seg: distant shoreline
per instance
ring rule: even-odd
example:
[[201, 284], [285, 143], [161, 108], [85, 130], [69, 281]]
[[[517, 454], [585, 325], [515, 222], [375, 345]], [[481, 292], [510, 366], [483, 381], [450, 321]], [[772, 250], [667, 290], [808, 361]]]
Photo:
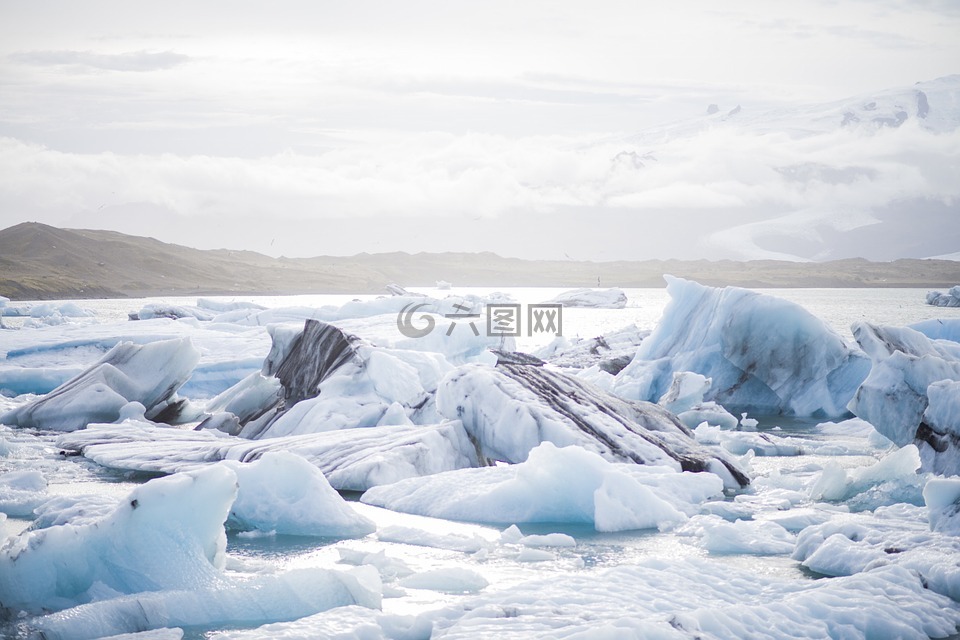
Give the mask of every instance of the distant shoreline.
[[883, 263], [854, 258], [813, 264], [770, 260], [758, 261], [657, 260], [606, 262], [540, 261], [506, 258], [489, 253], [359, 254], [351, 257], [273, 258], [249, 251], [200, 250], [110, 231], [60, 229], [36, 223], [25, 223], [0, 231], [0, 294], [14, 301], [42, 300], [212, 296], [269, 296], [327, 294], [384, 294], [386, 285], [394, 283], [410, 288], [433, 287], [438, 280], [450, 281], [455, 287], [662, 288], [664, 273], [691, 279], [707, 285], [753, 288], [896, 288], [945, 289], [960, 283], [960, 261], [907, 259]]

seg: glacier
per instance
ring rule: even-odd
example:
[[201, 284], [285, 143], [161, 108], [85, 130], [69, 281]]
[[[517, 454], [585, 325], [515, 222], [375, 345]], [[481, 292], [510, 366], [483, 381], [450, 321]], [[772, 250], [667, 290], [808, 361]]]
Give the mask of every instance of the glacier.
[[655, 401], [668, 391], [675, 373], [687, 370], [711, 378], [711, 387], [704, 397], [730, 410], [766, 414], [785, 414], [826, 418], [839, 417], [847, 413], [846, 405], [870, 370], [870, 360], [857, 349], [849, 346], [820, 320], [798, 305], [782, 299], [735, 287], [715, 288], [665, 275], [671, 299], [660, 322], [649, 337], [643, 340], [632, 362], [617, 375], [611, 388], [613, 392], [625, 398]]

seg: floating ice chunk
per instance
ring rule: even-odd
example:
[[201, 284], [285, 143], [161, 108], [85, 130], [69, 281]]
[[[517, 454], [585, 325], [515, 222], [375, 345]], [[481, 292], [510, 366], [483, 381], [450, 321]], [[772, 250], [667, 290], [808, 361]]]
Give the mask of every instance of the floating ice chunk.
[[410, 629], [416, 620], [408, 616], [389, 616], [369, 608], [352, 605], [333, 608], [326, 611], [292, 621], [274, 623], [250, 629], [234, 629], [215, 632], [209, 636], [211, 640], [262, 640], [266, 638], [274, 640], [302, 640], [307, 639], [340, 640], [386, 640], [430, 638], [430, 621], [424, 620], [418, 628]]
[[100, 640], [181, 640], [183, 637], [183, 630], [178, 628], [165, 628], [160, 629], [107, 636]]
[[214, 467], [197, 472], [181, 474], [148, 482], [130, 493], [109, 516], [90, 524], [56, 526], [26, 533], [8, 540], [0, 549], [0, 602], [7, 607], [34, 611], [61, 609], [88, 600], [90, 589], [104, 587], [119, 593], [166, 589], [197, 589], [216, 585], [225, 560], [226, 539], [223, 526], [236, 493], [236, 474], [224, 467]]
[[928, 510], [928, 517], [931, 530], [960, 537], [960, 493], [960, 478], [956, 477], [949, 478], [931, 478], [923, 488], [923, 497]]
[[290, 452], [266, 452], [256, 461], [247, 463], [225, 462], [236, 474], [239, 485], [237, 497], [230, 510], [228, 525], [241, 530], [273, 531], [280, 534], [345, 538], [363, 536], [377, 529], [374, 523], [354, 510], [329, 484], [321, 471], [301, 457]]
[[927, 337], [933, 340], [950, 340], [954, 342], [960, 342], [960, 318], [950, 318], [948, 319], [932, 319], [923, 321], [909, 325], [909, 328], [913, 329], [922, 333]]
[[[870, 374], [858, 389], [849, 406], [856, 415], [874, 425], [878, 431], [898, 445], [913, 443], [918, 446], [924, 470], [944, 474], [960, 474], [960, 425], [956, 420], [956, 411], [960, 404], [960, 385], [949, 383], [960, 381], [960, 344], [942, 340], [931, 340], [919, 332], [905, 328], [879, 327], [865, 323], [858, 323], [853, 326], [855, 337], [875, 361]], [[933, 398], [927, 394], [933, 389]]]
[[29, 314], [32, 318], [42, 318], [57, 315], [67, 317], [91, 317], [96, 315], [94, 311], [88, 309], [84, 309], [75, 303], [71, 302], [62, 303], [51, 302], [30, 305]]
[[444, 417], [461, 419], [466, 430], [478, 444], [481, 455], [492, 460], [523, 462], [531, 450], [542, 442], [551, 442], [559, 446], [576, 445], [599, 454], [608, 460], [670, 466], [676, 470], [709, 471], [720, 475], [728, 486], [739, 488], [750, 481], [733, 460], [722, 453], [700, 447], [673, 414], [654, 404], [622, 400], [569, 375], [540, 366], [501, 361], [495, 366], [465, 365], [448, 375], [437, 388], [437, 408]]
[[406, 563], [399, 559], [387, 556], [384, 549], [374, 553], [341, 548], [337, 550], [340, 556], [339, 562], [356, 566], [367, 565], [375, 567], [383, 580], [393, 580], [413, 574], [414, 572]]
[[960, 565], [956, 562], [960, 554], [960, 540], [957, 536], [931, 531], [923, 516], [924, 508], [907, 505], [877, 508], [873, 513], [841, 514], [827, 522], [809, 527], [799, 533], [793, 557], [809, 569], [828, 576], [841, 576], [874, 571], [879, 567], [894, 565], [917, 572], [927, 589], [960, 601]]
[[206, 310], [195, 306], [181, 305], [177, 305], [168, 303], [149, 303], [136, 312], [130, 312], [128, 315], [130, 320], [147, 320], [159, 318], [179, 319], [188, 318], [203, 321], [209, 321], [213, 320], [216, 314], [210, 310]]
[[499, 590], [477, 594], [440, 612], [422, 616], [433, 621], [433, 635], [447, 639], [555, 637], [569, 638], [682, 637], [742, 638], [760, 635], [770, 638], [839, 638], [860, 639], [880, 637], [921, 639], [951, 635], [960, 621], [960, 604], [924, 588], [918, 575], [899, 567], [884, 567], [857, 576], [827, 580], [778, 579], [703, 558], [670, 561], [656, 558], [645, 558], [634, 564], [593, 572], [577, 572], [561, 577], [550, 575]]
[[490, 584], [481, 574], [469, 569], [454, 567], [446, 567], [413, 574], [401, 579], [399, 585], [406, 588], [424, 589], [453, 594], [474, 593], [480, 591]]
[[576, 541], [573, 537], [562, 533], [553, 533], [541, 535], [530, 535], [524, 536], [518, 540], [519, 544], [529, 547], [576, 547]]
[[685, 511], [694, 512], [698, 504], [722, 492], [722, 480], [711, 474], [676, 473], [667, 469], [636, 471], [632, 465], [610, 463], [596, 454], [577, 447], [558, 448], [547, 441], [531, 451], [526, 462], [513, 465], [461, 470], [407, 480], [369, 490], [360, 498], [363, 502], [405, 512], [458, 520], [495, 523], [564, 522], [592, 524], [599, 531], [616, 531], [673, 526], [686, 520]]
[[[350, 428], [376, 426], [390, 412], [389, 422], [400, 422], [404, 413], [407, 422], [436, 422], [431, 396], [440, 378], [452, 368], [440, 354], [375, 347], [334, 326], [309, 319], [300, 332], [293, 332], [289, 327], [270, 327], [273, 345], [264, 363], [263, 375], [277, 378], [282, 393], [271, 395], [269, 385], [254, 377], [241, 382], [240, 388], [229, 390], [216, 399], [215, 410], [233, 406], [243, 414], [241, 436], [248, 438], [269, 438]], [[258, 399], [263, 402], [259, 407], [254, 404]]]
[[717, 403], [712, 402], [704, 402], [694, 405], [691, 409], [681, 412], [677, 416], [681, 423], [692, 429], [696, 427], [705, 421], [710, 425], [714, 425], [726, 430], [736, 429], [738, 425], [738, 419]]
[[700, 537], [700, 543], [708, 552], [716, 554], [741, 554], [764, 555], [789, 554], [794, 550], [795, 536], [774, 521], [763, 521], [739, 520], [727, 523], [723, 518], [713, 515], [701, 515], [693, 518], [678, 531], [679, 534], [692, 534]]
[[519, 562], [541, 562], [556, 560], [556, 555], [552, 552], [540, 549], [525, 547], [516, 554], [514, 559]]
[[182, 627], [213, 626], [242, 626], [295, 619], [338, 607], [358, 604], [370, 608], [379, 608], [381, 603], [381, 587], [378, 575], [372, 567], [360, 567], [344, 571], [332, 571], [313, 568], [293, 570], [278, 574], [257, 577], [244, 581], [237, 580], [213, 587], [207, 586], [192, 590], [168, 590], [140, 593], [87, 604], [29, 621], [28, 626], [41, 631], [45, 638], [82, 640], [102, 637], [123, 632], [174, 626]]
[[59, 436], [56, 446], [79, 453], [105, 467], [127, 470], [168, 473], [194, 469], [224, 460], [251, 461], [270, 451], [291, 451], [305, 458], [322, 472], [333, 487], [339, 490], [363, 491], [375, 485], [392, 483], [407, 478], [478, 465], [474, 446], [460, 423], [452, 421], [435, 425], [370, 427], [255, 440], [233, 437], [215, 430], [189, 431], [135, 423], [116, 425], [93, 425], [88, 429]]
[[712, 379], [712, 385], [704, 399], [716, 401], [727, 408], [767, 414], [782, 413], [806, 416], [840, 416], [846, 412], [846, 404], [869, 371], [869, 360], [848, 345], [821, 321], [795, 303], [735, 287], [716, 289], [667, 275], [667, 287], [672, 299], [656, 329], [641, 344], [633, 362], [618, 374], [613, 390], [622, 397], [643, 400], [657, 399], [667, 392], [675, 372], [692, 371]]
[[49, 498], [47, 491], [47, 481], [40, 471], [32, 470], [20, 470], [0, 474], [0, 511], [8, 516], [23, 517], [32, 515], [33, 510]]
[[561, 304], [565, 307], [582, 307], [593, 308], [622, 309], [627, 305], [627, 297], [623, 290], [618, 288], [602, 289], [579, 288], [563, 292], [546, 302], [554, 304]]
[[189, 377], [200, 356], [199, 351], [192, 346], [189, 338], [153, 342], [148, 344], [120, 343], [108, 352], [101, 360], [78, 376], [63, 384], [49, 394], [0, 416], [0, 422], [17, 426], [69, 431], [80, 429], [93, 422], [112, 422], [119, 419], [121, 409], [130, 402], [136, 401], [142, 404], [152, 416], [165, 408], [175, 393]]
[[380, 529], [377, 533], [377, 538], [382, 541], [391, 542], [471, 553], [477, 552], [488, 547], [488, 542], [482, 537], [475, 535], [466, 535], [454, 533], [443, 534], [431, 532], [418, 528], [399, 525], [392, 525]]
[[651, 331], [642, 330], [632, 324], [611, 333], [589, 339], [557, 337], [550, 344], [532, 353], [537, 357], [558, 367], [582, 369], [597, 366], [599, 371], [615, 375], [632, 360], [640, 343]]
[[710, 389], [712, 383], [711, 379], [696, 373], [684, 371], [685, 372], [675, 372], [669, 389], [657, 402], [672, 412], [678, 414], [689, 410], [703, 402], [705, 393]]
[[945, 293], [938, 291], [929, 291], [926, 296], [925, 302], [929, 305], [943, 307], [960, 307], [960, 286], [954, 286]]
[[848, 471], [832, 461], [828, 463], [819, 477], [810, 489], [810, 498], [817, 500], [841, 501], [847, 500], [885, 483], [891, 483], [893, 490], [906, 490], [910, 493], [919, 493], [920, 480], [916, 473], [920, 468], [920, 458], [918, 448], [913, 445], [908, 445], [886, 455], [873, 465], [853, 469]]
[[199, 298], [196, 305], [198, 308], [222, 313], [222, 312], [233, 311], [241, 309], [256, 310], [265, 310], [267, 307], [248, 301], [230, 301], [216, 300], [209, 298]]
[[511, 525], [502, 531], [500, 535], [500, 540], [501, 544], [517, 544], [524, 537], [522, 531], [514, 524]]

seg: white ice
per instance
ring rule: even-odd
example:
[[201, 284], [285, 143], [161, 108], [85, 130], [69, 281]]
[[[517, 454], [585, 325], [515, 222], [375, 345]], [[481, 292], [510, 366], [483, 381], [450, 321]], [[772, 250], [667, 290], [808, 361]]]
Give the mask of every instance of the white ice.
[[618, 288], [602, 289], [578, 288], [561, 293], [545, 303], [552, 304], [561, 304], [565, 307], [576, 307], [621, 309], [627, 305], [627, 297], [623, 290]]
[[229, 512], [228, 527], [243, 530], [256, 530], [280, 534], [345, 538], [362, 536], [373, 532], [376, 528], [373, 522], [356, 512], [331, 486], [319, 469], [300, 456], [283, 451], [265, 453], [256, 461], [245, 463], [233, 461], [221, 462], [235, 472], [238, 483], [238, 494]]
[[464, 521], [500, 523], [562, 522], [592, 524], [597, 531], [617, 531], [652, 528], [667, 528], [682, 522], [705, 500], [722, 493], [723, 484], [719, 477], [706, 473], [679, 473], [671, 469], [608, 462], [595, 453], [574, 446], [559, 448], [547, 441], [532, 450], [527, 460], [518, 464], [448, 472], [373, 488], [363, 494], [362, 502], [404, 512]]

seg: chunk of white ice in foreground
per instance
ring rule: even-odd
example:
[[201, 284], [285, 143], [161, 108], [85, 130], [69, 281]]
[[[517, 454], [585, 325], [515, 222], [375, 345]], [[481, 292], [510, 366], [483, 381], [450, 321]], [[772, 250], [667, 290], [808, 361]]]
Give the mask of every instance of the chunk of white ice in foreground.
[[421, 478], [414, 478], [368, 490], [361, 498], [363, 502], [404, 512], [464, 521], [500, 523], [562, 522], [591, 524], [599, 531], [616, 531], [652, 528], [666, 528], [685, 521], [701, 502], [722, 493], [723, 481], [714, 474], [678, 472], [662, 467], [651, 467], [609, 462], [594, 453], [573, 446], [560, 448], [546, 442], [531, 451], [526, 462], [513, 465], [460, 470]]

